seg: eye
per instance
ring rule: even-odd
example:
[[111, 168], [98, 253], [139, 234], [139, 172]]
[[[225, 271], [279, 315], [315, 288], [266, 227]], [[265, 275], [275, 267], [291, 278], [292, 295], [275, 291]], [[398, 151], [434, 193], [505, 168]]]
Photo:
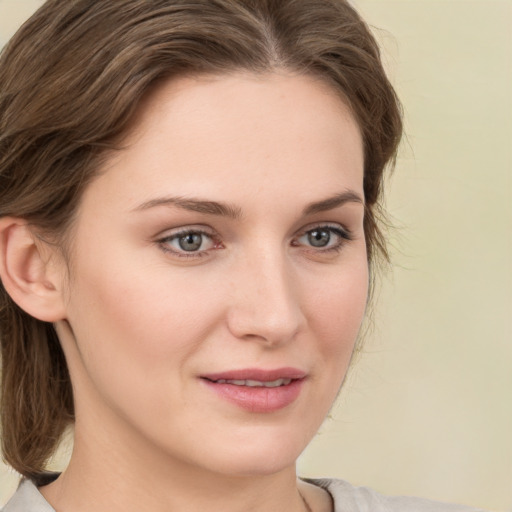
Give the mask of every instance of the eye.
[[334, 250], [340, 250], [346, 241], [348, 241], [352, 239], [349, 231], [338, 226], [317, 226], [303, 233], [293, 245], [300, 245], [320, 250], [324, 252]]
[[180, 236], [177, 240], [180, 249], [189, 252], [196, 251], [200, 250], [204, 242], [204, 235], [200, 233], [190, 233], [183, 236]]
[[308, 232], [306, 236], [307, 236], [307, 240], [310, 245], [314, 247], [323, 247], [328, 246], [331, 240], [331, 231], [327, 229], [322, 228], [320, 229], [316, 229]]
[[176, 256], [183, 257], [196, 257], [205, 255], [207, 251], [216, 247], [220, 244], [213, 239], [213, 235], [200, 230], [183, 230], [169, 235], [157, 241], [161, 248], [166, 252], [174, 253]]

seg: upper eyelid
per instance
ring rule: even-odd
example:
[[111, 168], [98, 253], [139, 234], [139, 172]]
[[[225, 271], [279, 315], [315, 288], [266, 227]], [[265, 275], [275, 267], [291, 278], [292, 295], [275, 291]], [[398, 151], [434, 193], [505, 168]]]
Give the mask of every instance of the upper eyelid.
[[313, 230], [322, 228], [341, 231], [351, 236], [352, 232], [346, 225], [338, 222], [317, 222], [319, 223], [314, 223], [300, 229], [296, 236], [301, 236]]
[[213, 237], [216, 235], [216, 231], [208, 226], [200, 225], [192, 225], [190, 226], [186, 225], [180, 227], [168, 228], [159, 232], [155, 237], [157, 239], [162, 239], [171, 238], [185, 234], [193, 233], [204, 234], [208, 236]]
[[212, 242], [217, 242], [221, 240], [217, 233], [212, 230], [203, 227], [199, 228], [191, 227], [183, 227], [181, 228], [177, 228], [167, 229], [163, 231], [156, 235], [153, 239], [155, 243], [160, 244], [164, 244], [172, 240], [185, 236], [189, 234], [199, 234], [203, 236], [210, 238]]
[[[185, 225], [180, 227], [164, 229], [154, 237], [158, 239], [164, 239], [171, 238], [185, 234], [194, 233], [203, 234], [215, 238], [221, 238], [216, 230], [208, 226], [202, 225], [191, 225], [189, 226]], [[353, 232], [347, 226], [339, 222], [315, 222], [302, 227], [296, 231], [293, 237], [301, 236], [310, 231], [316, 229], [321, 228], [337, 230], [340, 230], [349, 235]]]

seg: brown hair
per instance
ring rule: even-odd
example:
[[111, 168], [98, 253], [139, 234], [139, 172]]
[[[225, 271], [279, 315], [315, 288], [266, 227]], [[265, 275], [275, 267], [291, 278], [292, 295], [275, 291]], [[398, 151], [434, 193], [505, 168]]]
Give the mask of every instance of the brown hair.
[[[240, 69], [259, 73], [279, 68], [316, 76], [328, 82], [351, 107], [363, 134], [365, 155], [364, 190], [366, 203], [365, 228], [370, 266], [378, 255], [387, 257], [384, 240], [377, 222], [384, 167], [394, 158], [402, 129], [399, 103], [382, 67], [377, 44], [365, 23], [345, 0], [48, 0], [23, 26], [4, 49], [0, 62], [0, 216], [23, 217], [39, 230], [60, 240], [68, 232], [81, 192], [94, 175], [105, 152], [126, 131], [140, 101], [157, 80], [184, 74], [219, 73]], [[20, 473], [37, 481], [74, 415], [71, 385], [63, 353], [52, 325], [34, 319], [19, 308], [0, 285], [0, 329], [2, 357], [2, 392], [0, 405], [3, 458]]]

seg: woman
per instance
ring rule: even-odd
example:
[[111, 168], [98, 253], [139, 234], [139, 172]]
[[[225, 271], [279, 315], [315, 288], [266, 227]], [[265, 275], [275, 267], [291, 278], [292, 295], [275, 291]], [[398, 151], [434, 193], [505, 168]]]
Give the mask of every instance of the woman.
[[[347, 372], [366, 307], [371, 276], [379, 259], [387, 255], [377, 219], [383, 172], [395, 154], [401, 133], [400, 106], [382, 69], [376, 44], [367, 28], [348, 3], [338, 0], [124, 0], [117, 2], [48, 0], [9, 43], [0, 63], [0, 245], [2, 369], [2, 438], [4, 458], [26, 478], [4, 511], [220, 510], [224, 511], [469, 510], [417, 499], [391, 498], [338, 481], [297, 481], [294, 463], [327, 415]], [[49, 474], [44, 468], [67, 426], [74, 426], [74, 446], [69, 465], [61, 475]]]

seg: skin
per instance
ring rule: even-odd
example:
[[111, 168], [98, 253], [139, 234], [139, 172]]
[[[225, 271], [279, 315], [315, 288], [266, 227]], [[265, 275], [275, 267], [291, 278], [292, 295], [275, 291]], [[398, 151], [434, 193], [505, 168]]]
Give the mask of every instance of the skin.
[[[331, 502], [325, 491], [296, 480], [295, 461], [320, 427], [345, 377], [366, 305], [368, 274], [363, 224], [363, 147], [358, 127], [348, 108], [327, 86], [313, 78], [278, 72], [262, 76], [238, 73], [216, 77], [182, 78], [161, 84], [142, 105], [124, 149], [114, 155], [84, 192], [73, 229], [68, 262], [51, 257], [53, 273], [60, 276], [63, 316], [56, 324], [71, 373], [76, 405], [75, 445], [69, 467], [56, 482], [41, 490], [56, 511], [223, 511], [306, 510], [298, 491], [299, 487], [315, 512], [331, 510]], [[255, 413], [228, 402], [205, 386], [200, 375], [241, 368], [270, 368], [295, 367], [307, 373], [298, 398], [288, 407], [269, 413]], [[230, 215], [194, 211], [161, 199], [171, 197], [220, 202], [229, 205]], [[184, 253], [175, 234], [184, 230], [205, 232], [200, 250]], [[323, 211], [304, 211], [308, 206], [350, 192], [350, 199], [336, 206], [323, 204]], [[327, 247], [313, 247], [310, 235], [320, 225], [329, 238]], [[335, 230], [350, 232], [350, 240], [343, 239]]]

